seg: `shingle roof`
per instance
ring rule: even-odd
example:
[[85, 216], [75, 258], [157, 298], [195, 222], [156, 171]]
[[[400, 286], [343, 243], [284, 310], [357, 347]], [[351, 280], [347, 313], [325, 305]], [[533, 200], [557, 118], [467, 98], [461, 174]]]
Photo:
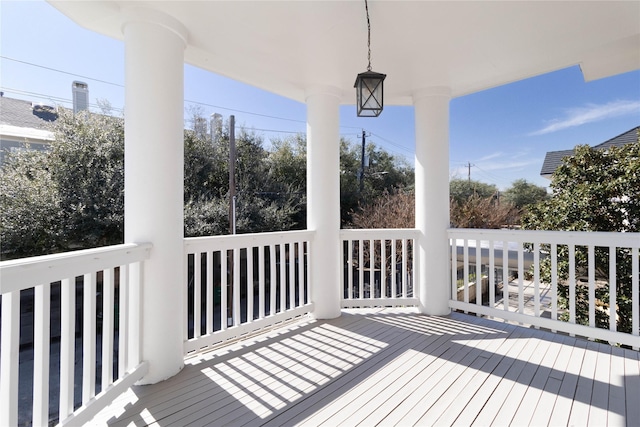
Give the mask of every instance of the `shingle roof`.
[[57, 119], [57, 113], [44, 109], [33, 108], [32, 102], [18, 99], [9, 98], [2, 96], [0, 99], [0, 124], [5, 125], [36, 129], [47, 129], [49, 124]]
[[[547, 152], [541, 169], [540, 175], [549, 178], [561, 164], [564, 157], [570, 156], [574, 156], [574, 149], [566, 150]], [[631, 129], [598, 145], [593, 147], [597, 149], [606, 149], [612, 147], [618, 147], [638, 141], [638, 131], [640, 130], [640, 126]]]

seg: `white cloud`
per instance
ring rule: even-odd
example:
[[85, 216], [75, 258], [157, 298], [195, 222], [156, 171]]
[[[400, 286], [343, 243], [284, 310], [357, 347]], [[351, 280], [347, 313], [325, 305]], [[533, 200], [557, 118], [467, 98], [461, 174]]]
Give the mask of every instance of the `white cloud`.
[[497, 152], [490, 154], [478, 159], [478, 162], [486, 161], [492, 159], [497, 158], [503, 156], [503, 153], [501, 152]]
[[640, 114], [640, 101], [619, 100], [600, 105], [594, 104], [589, 104], [584, 107], [573, 108], [565, 110], [565, 117], [553, 120], [546, 126], [541, 129], [529, 134], [529, 136], [542, 135], [585, 124], [610, 118], [632, 114]]

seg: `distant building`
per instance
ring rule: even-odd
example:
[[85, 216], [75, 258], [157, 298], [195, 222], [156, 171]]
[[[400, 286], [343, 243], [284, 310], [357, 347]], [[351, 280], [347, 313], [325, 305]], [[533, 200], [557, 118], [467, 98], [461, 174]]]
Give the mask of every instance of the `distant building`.
[[10, 98], [3, 95], [0, 99], [0, 165], [4, 162], [5, 152], [27, 149], [44, 150], [48, 149], [50, 143], [54, 138], [53, 134], [49, 129], [50, 124], [58, 119], [58, 112], [56, 106]]
[[[555, 171], [562, 163], [563, 158], [573, 156], [576, 150], [572, 149], [570, 150], [566, 150], [547, 152], [541, 169], [540, 176], [550, 179]], [[638, 132], [640, 129], [640, 125], [629, 130], [592, 148], [605, 150], [611, 147], [620, 147], [630, 143], [638, 142]]]
[[[63, 108], [52, 104], [35, 102], [5, 97], [4, 93], [0, 93], [0, 164], [3, 164], [7, 152], [26, 149], [41, 150], [47, 150], [54, 136], [50, 129], [52, 123], [58, 119], [58, 109]], [[88, 110], [88, 85], [82, 82], [74, 81], [72, 85], [73, 107], [74, 114], [79, 111]]]

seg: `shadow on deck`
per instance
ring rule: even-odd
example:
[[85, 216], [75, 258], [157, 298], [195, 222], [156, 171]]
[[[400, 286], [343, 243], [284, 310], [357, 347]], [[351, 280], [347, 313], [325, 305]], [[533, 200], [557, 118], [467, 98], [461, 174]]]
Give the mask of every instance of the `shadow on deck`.
[[345, 309], [341, 318], [328, 321], [307, 320], [213, 351], [187, 358], [185, 369], [171, 379], [151, 386], [136, 386], [97, 416], [92, 424], [125, 425], [317, 425], [517, 425], [635, 425], [640, 419], [640, 358], [638, 352], [538, 330], [456, 313], [443, 317], [424, 316], [408, 309]]

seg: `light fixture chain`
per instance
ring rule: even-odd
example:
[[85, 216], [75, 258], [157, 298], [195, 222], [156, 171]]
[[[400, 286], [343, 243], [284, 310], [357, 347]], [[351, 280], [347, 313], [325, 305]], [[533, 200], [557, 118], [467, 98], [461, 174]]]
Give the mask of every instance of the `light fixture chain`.
[[368, 33], [368, 40], [367, 44], [368, 48], [368, 62], [367, 71], [371, 71], [372, 67], [371, 66], [371, 50], [370, 46], [371, 36], [371, 28], [370, 21], [369, 17], [368, 4], [367, 0], [365, 0], [365, 5], [367, 21]]

